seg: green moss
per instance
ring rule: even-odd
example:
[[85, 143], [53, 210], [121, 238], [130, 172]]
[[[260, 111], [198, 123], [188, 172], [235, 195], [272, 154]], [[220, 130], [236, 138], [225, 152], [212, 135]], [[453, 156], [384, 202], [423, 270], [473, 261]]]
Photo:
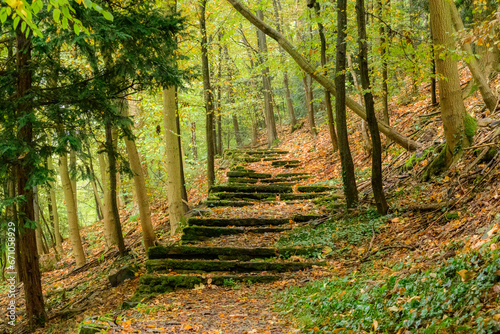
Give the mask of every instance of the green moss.
[[425, 169], [422, 175], [422, 181], [426, 182], [430, 180], [433, 176], [441, 174], [444, 170], [446, 170], [447, 165], [446, 162], [447, 144], [445, 144], [439, 153], [431, 162]]
[[333, 190], [333, 187], [320, 185], [309, 185], [305, 186], [297, 186], [297, 191], [305, 193], [308, 192], [315, 192], [313, 193], [320, 192], [325, 192]]
[[469, 143], [472, 143], [477, 130], [477, 120], [468, 113], [467, 112], [464, 119], [464, 123], [465, 129], [464, 129], [466, 137], [468, 138]]

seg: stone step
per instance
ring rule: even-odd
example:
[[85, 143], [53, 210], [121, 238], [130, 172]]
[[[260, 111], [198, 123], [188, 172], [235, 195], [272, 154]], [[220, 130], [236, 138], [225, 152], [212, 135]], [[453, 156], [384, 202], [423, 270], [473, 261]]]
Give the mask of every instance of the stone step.
[[321, 185], [301, 185], [297, 186], [297, 191], [304, 193], [309, 193], [324, 192], [328, 192], [334, 190], [334, 187]]
[[240, 170], [237, 170], [233, 171], [229, 171], [225, 174], [229, 177], [240, 177], [256, 179], [265, 179], [270, 178], [273, 176], [271, 174], [263, 173], [259, 173], [246, 171]]
[[211, 200], [206, 200], [202, 203], [204, 204], [208, 207], [237, 207], [254, 206], [255, 204], [254, 202], [246, 201], [233, 201], [214, 199], [209, 199]]
[[272, 162], [271, 165], [275, 167], [284, 167], [288, 165], [297, 165], [301, 162], [298, 160], [277, 160]]
[[172, 275], [150, 274], [145, 274], [140, 277], [140, 282], [139, 293], [147, 294], [152, 293], [159, 293], [172, 292], [178, 289], [192, 289], [198, 286], [211, 284], [214, 285], [225, 286], [230, 286], [236, 283], [246, 283], [250, 284], [257, 283], [266, 283], [273, 282], [282, 278], [278, 275], [257, 275], [253, 274], [237, 275], [232, 275], [228, 274], [224, 275], [207, 276], [189, 275]]
[[146, 261], [145, 267], [148, 273], [156, 272], [159, 273], [166, 273], [170, 270], [174, 271], [178, 270], [200, 272], [227, 272], [238, 273], [261, 272], [265, 271], [270, 272], [283, 272], [298, 271], [317, 266], [325, 266], [327, 261], [307, 261], [303, 262], [281, 261], [231, 261], [209, 260], [193, 260], [171, 259], [152, 259]]
[[245, 154], [250, 155], [258, 156], [265, 155], [285, 155], [289, 153], [289, 151], [281, 150], [267, 150], [263, 151], [255, 150], [253, 151], [248, 151], [244, 152]]
[[298, 172], [296, 173], [284, 173], [278, 174], [274, 177], [278, 178], [285, 177], [283, 178], [295, 177], [299, 177], [304, 176], [308, 178], [310, 178], [311, 177], [309, 173], [303, 172]]
[[[232, 183], [241, 184], [254, 184], [260, 181], [261, 183], [270, 184], [275, 184], [282, 185], [290, 182], [306, 180], [307, 179], [311, 177], [309, 176], [299, 176], [301, 177], [279, 178], [257, 179], [238, 177], [230, 177], [229, 176], [228, 181], [231, 185]], [[296, 183], [291, 183], [294, 184]]]
[[200, 226], [189, 226], [183, 229], [183, 234], [181, 240], [186, 242], [190, 242], [206, 240], [210, 238], [217, 237], [224, 235], [230, 235], [248, 233], [267, 233], [282, 232], [292, 229], [289, 227], [256, 227], [252, 228], [236, 227], [222, 227]]
[[313, 199], [325, 196], [325, 193], [302, 193], [298, 194], [290, 193], [284, 193], [280, 194], [274, 193], [228, 193], [223, 192], [219, 193], [212, 193], [211, 195], [218, 198], [222, 200], [237, 199], [257, 200], [262, 201], [275, 201], [278, 194], [281, 200], [296, 200]]
[[216, 226], [220, 227], [235, 226], [243, 227], [260, 226], [269, 226], [282, 225], [287, 224], [291, 222], [305, 222], [316, 219], [320, 218], [320, 216], [311, 214], [312, 215], [295, 215], [290, 218], [207, 218], [193, 217], [189, 218], [187, 222], [189, 226]]
[[156, 246], [148, 248], [148, 259], [209, 259], [232, 260], [247, 261], [251, 259], [260, 259], [276, 257], [304, 256], [309, 257], [314, 254], [321, 253], [321, 248], [317, 247], [295, 248], [291, 247], [285, 248], [259, 247], [255, 248], [223, 247], [207, 247], [185, 246], [172, 246], [168, 247], [162, 246]]
[[294, 168], [298, 168], [299, 166], [299, 164], [288, 164], [281, 167], [287, 168], [291, 168], [289, 169]]
[[276, 161], [280, 159], [277, 157], [265, 157], [267, 156], [259, 157], [255, 157], [251, 156], [253, 157], [246, 157], [242, 158], [243, 161], [247, 163], [250, 163], [264, 161]]
[[278, 194], [287, 193], [292, 193], [292, 186], [269, 185], [265, 185], [230, 185], [212, 186], [209, 191], [211, 193], [271, 193]]

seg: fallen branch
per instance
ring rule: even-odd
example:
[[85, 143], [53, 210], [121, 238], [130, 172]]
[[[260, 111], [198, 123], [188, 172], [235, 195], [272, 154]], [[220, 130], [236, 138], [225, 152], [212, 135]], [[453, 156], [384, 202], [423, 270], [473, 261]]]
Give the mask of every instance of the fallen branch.
[[390, 249], [399, 249], [397, 248], [408, 249], [413, 251], [417, 248], [413, 246], [401, 245], [393, 245], [391, 246], [386, 246], [379, 249], [373, 252], [367, 256], [363, 257], [360, 261], [360, 263], [367, 261], [370, 257], [378, 253], [379, 252]]

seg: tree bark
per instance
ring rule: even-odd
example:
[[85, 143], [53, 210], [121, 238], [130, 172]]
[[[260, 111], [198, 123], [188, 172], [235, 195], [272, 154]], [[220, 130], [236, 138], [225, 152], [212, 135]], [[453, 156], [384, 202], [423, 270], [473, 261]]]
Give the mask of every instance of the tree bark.
[[[465, 43], [459, 40], [459, 44], [464, 52], [469, 55], [468, 59], [465, 59], [468, 66], [480, 92], [483, 99], [488, 109], [493, 113], [497, 107], [498, 99], [493, 92], [489, 86], [487, 78], [484, 74], [479, 63], [474, 56], [473, 52], [472, 47], [469, 43]], [[465, 30], [465, 28], [459, 14], [455, 4], [453, 1], [449, 1], [448, 7], [449, 7], [454, 28], [459, 33]]]
[[[328, 119], [328, 124], [330, 137], [332, 143], [333, 151], [338, 151], [338, 144], [337, 135], [335, 129], [335, 121], [333, 115], [332, 105], [331, 100], [331, 95], [329, 91], [325, 88], [325, 99], [326, 111]], [[327, 76], [328, 74], [326, 67], [326, 60], [327, 62], [326, 51], [327, 47], [323, 24], [318, 20], [318, 33], [320, 38], [321, 44], [321, 50], [320, 54], [321, 60], [321, 65], [324, 70], [324, 75]], [[317, 19], [319, 19], [321, 15], [321, 8], [319, 3], [315, 1], [314, 7]]]
[[337, 0], [337, 40], [336, 63], [336, 71], [335, 84], [336, 88], [335, 95], [335, 107], [337, 123], [337, 130], [339, 146], [339, 151], [341, 160], [343, 187], [346, 200], [346, 204], [348, 208], [357, 206], [358, 200], [358, 192], [355, 179], [354, 166], [351, 153], [349, 146], [346, 116], [346, 91], [345, 87], [346, 53], [346, 44], [347, 12], [347, 0]]
[[76, 170], [76, 151], [72, 149], [70, 150], [69, 159], [69, 170], [72, 188], [75, 199], [75, 202], [78, 208], [77, 191]]
[[311, 135], [315, 136], [318, 134], [315, 123], [314, 111], [314, 107], [312, 85], [312, 79], [308, 74], [304, 74], [303, 78], [304, 90], [305, 88], [306, 107], [308, 111], [308, 121], [310, 129]]
[[119, 250], [120, 255], [124, 256], [126, 253], [120, 218], [118, 209], [117, 196], [117, 171], [115, 151], [115, 145], [113, 141], [113, 127], [109, 119], [105, 124], [106, 146], [106, 150], [109, 163], [110, 196], [111, 200], [111, 206], [112, 214], [111, 218], [114, 224], [115, 232], [117, 236], [117, 243]]
[[361, 81], [364, 93], [364, 98], [367, 116], [367, 120], [370, 130], [373, 145], [372, 156], [372, 176], [371, 178], [373, 191], [378, 213], [382, 215], [386, 215], [388, 210], [388, 205], [386, 201], [383, 189], [382, 168], [382, 151], [380, 135], [378, 130], [377, 119], [375, 113], [374, 102], [369, 79], [367, 38], [366, 29], [364, 0], [356, 0], [356, 6], [358, 34], [359, 57], [361, 77]]
[[71, 245], [73, 256], [76, 262], [76, 267], [81, 267], [86, 263], [85, 254], [82, 245], [79, 227], [76, 204], [74, 200], [74, 196], [68, 169], [68, 161], [66, 153], [60, 154], [59, 168], [65, 200], [68, 222], [69, 237]]
[[195, 122], [191, 122], [191, 146], [193, 154], [193, 158], [194, 160], [198, 160], [198, 154], [196, 136], [196, 124]]
[[[238, 0], [227, 0], [230, 4], [248, 20], [267, 35], [277, 41], [283, 48], [296, 62], [304, 71], [313, 77], [316, 81], [335, 95], [337, 90], [331, 81], [321, 74], [310, 64], [306, 60], [293, 46], [291, 43], [275, 30], [254, 15]], [[402, 147], [411, 151], [417, 150], [420, 146], [418, 143], [404, 136], [382, 122], [378, 122], [378, 126], [379, 130]], [[352, 99], [346, 96], [346, 105], [355, 113], [360, 117], [366, 120], [366, 114], [364, 108]]]
[[[285, 57], [285, 53], [282, 47], [279, 46], [280, 57], [281, 55], [280, 61], [283, 68], [283, 83], [285, 91], [285, 96], [288, 114], [289, 114], [291, 131], [293, 132], [297, 124], [296, 118], [290, 91], [289, 84], [288, 71], [286, 70]], [[284, 31], [282, 30], [283, 22], [282, 16], [280, 14], [280, 6], [278, 0], [273, 0], [273, 4], [275, 16], [277, 27], [277, 31], [284, 35]]]
[[[60, 232], [60, 227], [57, 202], [56, 196], [55, 189], [56, 184], [49, 180], [50, 192], [50, 196], [52, 211], [54, 230], [55, 237], [57, 250], [58, 250], [59, 254], [62, 254], [62, 240]], [[48, 158], [48, 170], [54, 170], [53, 161], [51, 155]]]
[[[467, 113], [462, 99], [459, 75], [456, 62], [449, 53], [455, 46], [455, 42], [453, 36], [453, 29], [451, 16], [448, 0], [434, 0], [429, 2], [431, 21], [431, 25], [435, 55], [436, 66], [439, 77], [439, 90], [441, 113], [446, 141], [445, 164], [445, 168], [448, 168], [455, 159], [460, 156], [463, 149], [469, 146], [475, 133], [475, 120]], [[443, 52], [445, 56], [440, 56]]]
[[[269, 66], [262, 67], [262, 75], [264, 96], [265, 108], [265, 116], [267, 133], [268, 143], [268, 147], [272, 147], [275, 141], [278, 137], [277, 134], [275, 118], [273, 108], [271, 95], [272, 93], [272, 89], [269, 77]], [[259, 51], [259, 61], [262, 66], [267, 60], [267, 55], [268, 51], [266, 39], [265, 35], [262, 31], [258, 29], [257, 32], [257, 36]], [[263, 13], [261, 10], [257, 10], [256, 14], [263, 23], [264, 17]]]
[[199, 4], [200, 8], [200, 29], [202, 37], [201, 42], [201, 50], [202, 66], [203, 80], [206, 115], [206, 129], [207, 151], [207, 168], [208, 184], [209, 188], [215, 183], [214, 150], [213, 123], [214, 125], [213, 95], [211, 90], [210, 81], [209, 65], [207, 43], [207, 39], [205, 17], [206, 0], [201, 0]]
[[[388, 69], [386, 56], [387, 46], [386, 26], [383, 24], [381, 24], [379, 29], [380, 39], [380, 49], [382, 80], [382, 95], [383, 115], [383, 119], [386, 124], [390, 125], [389, 107], [388, 98]], [[379, 11], [379, 15], [382, 20], [385, 20], [385, 7], [383, 1], [385, 0], [378, 0], [377, 5]]]
[[[143, 237], [143, 241], [145, 250], [147, 253], [148, 248], [155, 246], [156, 237], [154, 233], [154, 230], [151, 219], [150, 205], [144, 176], [141, 164], [141, 160], [136, 147], [135, 141], [125, 136], [124, 139], [129, 159], [130, 166], [133, 176], [135, 191], [139, 208], [140, 220]], [[128, 117], [128, 110], [127, 101], [122, 101], [120, 105], [123, 117]], [[133, 102], [128, 102], [132, 104], [131, 108], [135, 108]], [[131, 131], [130, 125], [126, 127]]]
[[40, 218], [39, 200], [38, 193], [38, 187], [36, 186], [34, 187], [33, 188], [33, 196], [34, 204], [33, 202], [34, 210], [34, 221], [35, 221], [37, 225], [35, 233], [36, 237], [37, 247], [37, 251], [39, 255], [47, 254], [48, 252], [47, 248], [44, 245], [42, 238], [43, 231], [42, 230]]
[[184, 170], [184, 165], [182, 145], [181, 136], [180, 119], [178, 111], [177, 89], [176, 87], [175, 97], [176, 117], [177, 141], [178, 139], [179, 155], [180, 172], [181, 182], [181, 193], [182, 201], [184, 208], [184, 212], [189, 211], [188, 202], [188, 198], [187, 194], [185, 177]]
[[112, 219], [111, 202], [111, 198], [109, 184], [109, 179], [107, 176], [108, 164], [104, 152], [100, 152], [98, 155], [101, 177], [101, 182], [103, 190], [103, 200], [102, 204], [103, 208], [103, 225], [104, 237], [106, 245], [108, 249], [113, 245], [117, 243], [117, 236], [115, 232], [114, 224]]

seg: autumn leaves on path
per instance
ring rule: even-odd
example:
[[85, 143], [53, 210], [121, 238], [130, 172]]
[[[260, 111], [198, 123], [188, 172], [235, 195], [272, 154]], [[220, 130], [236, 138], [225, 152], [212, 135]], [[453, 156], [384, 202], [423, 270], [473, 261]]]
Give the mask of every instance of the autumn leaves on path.
[[[241, 282], [250, 283], [265, 283], [281, 279], [283, 274], [305, 270], [314, 266], [324, 266], [326, 262], [306, 257], [321, 251], [310, 248], [275, 248], [274, 244], [284, 232], [322, 218], [320, 213], [309, 201], [331, 193], [331, 187], [319, 185], [299, 185], [298, 182], [306, 181], [310, 175], [295, 170], [301, 166], [299, 160], [285, 160], [286, 151], [270, 150], [255, 150], [245, 152], [231, 151], [231, 161], [241, 164], [233, 166], [227, 174], [228, 184], [213, 186], [205, 203], [209, 209], [201, 211], [203, 216], [189, 218], [180, 243], [168, 247], [158, 246], [149, 249], [146, 265], [147, 274], [142, 275], [140, 291], [144, 293], [157, 293], [170, 292], [180, 288], [192, 289], [212, 285], [229, 285]], [[256, 168], [265, 169], [265, 173], [255, 172]]]

